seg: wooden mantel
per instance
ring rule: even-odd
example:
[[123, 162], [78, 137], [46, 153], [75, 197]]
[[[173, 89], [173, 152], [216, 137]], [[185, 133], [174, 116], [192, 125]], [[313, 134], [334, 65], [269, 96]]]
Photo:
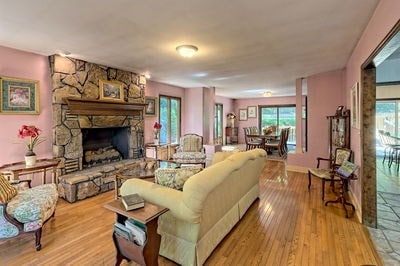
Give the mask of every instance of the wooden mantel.
[[85, 99], [70, 97], [65, 98], [71, 114], [82, 115], [125, 115], [134, 116], [141, 115], [146, 104], [144, 103], [130, 103], [124, 102], [110, 101], [87, 99]]

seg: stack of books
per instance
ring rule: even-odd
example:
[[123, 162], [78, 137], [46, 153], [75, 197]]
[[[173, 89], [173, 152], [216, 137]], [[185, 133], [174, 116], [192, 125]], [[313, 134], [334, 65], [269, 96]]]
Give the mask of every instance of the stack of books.
[[114, 224], [114, 232], [118, 235], [126, 239], [131, 242], [133, 242], [138, 245], [143, 246], [145, 243], [147, 238], [146, 233], [146, 226], [132, 219], [127, 219], [124, 224], [118, 223], [118, 222]]

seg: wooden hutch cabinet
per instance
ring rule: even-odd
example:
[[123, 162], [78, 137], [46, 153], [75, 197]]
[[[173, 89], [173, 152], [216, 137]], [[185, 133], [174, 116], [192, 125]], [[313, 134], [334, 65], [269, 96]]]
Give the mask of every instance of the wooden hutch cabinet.
[[238, 127], [227, 127], [226, 126], [225, 131], [226, 144], [238, 144]]

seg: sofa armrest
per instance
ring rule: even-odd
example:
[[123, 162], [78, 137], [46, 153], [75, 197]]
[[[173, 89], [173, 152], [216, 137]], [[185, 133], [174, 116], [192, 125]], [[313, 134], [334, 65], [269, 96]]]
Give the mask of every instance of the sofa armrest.
[[140, 179], [133, 178], [124, 182], [121, 187], [120, 190], [122, 196], [130, 194], [137, 193], [147, 201], [168, 208], [172, 215], [180, 219], [193, 223], [199, 223], [200, 221], [201, 213], [195, 213], [184, 204], [183, 199], [183, 192], [181, 191]]

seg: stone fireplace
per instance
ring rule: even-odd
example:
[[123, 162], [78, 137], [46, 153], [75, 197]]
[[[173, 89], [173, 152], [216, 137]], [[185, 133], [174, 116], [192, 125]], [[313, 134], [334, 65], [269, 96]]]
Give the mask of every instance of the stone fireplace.
[[[135, 163], [134, 159], [143, 157], [144, 138], [143, 133], [144, 125], [143, 116], [144, 102], [145, 78], [134, 73], [95, 64], [75, 59], [54, 55], [49, 57], [53, 87], [52, 103], [53, 121], [53, 157], [61, 159], [58, 170], [59, 182], [59, 190], [61, 197], [71, 202], [89, 197], [114, 188], [115, 171], [128, 164]], [[120, 84], [123, 89], [122, 99], [111, 99], [106, 100], [100, 99], [100, 90], [99, 85], [100, 81], [111, 81], [115, 84]]]
[[[53, 157], [61, 159], [59, 171], [60, 175], [82, 170], [87, 167], [109, 163], [117, 160], [139, 158], [143, 156], [143, 111], [145, 82], [141, 85], [143, 78], [137, 74], [91, 63], [80, 60], [53, 55], [49, 57], [53, 84]], [[108, 80], [122, 84], [124, 93], [124, 98], [122, 102], [112, 102], [99, 100], [99, 80]]]

